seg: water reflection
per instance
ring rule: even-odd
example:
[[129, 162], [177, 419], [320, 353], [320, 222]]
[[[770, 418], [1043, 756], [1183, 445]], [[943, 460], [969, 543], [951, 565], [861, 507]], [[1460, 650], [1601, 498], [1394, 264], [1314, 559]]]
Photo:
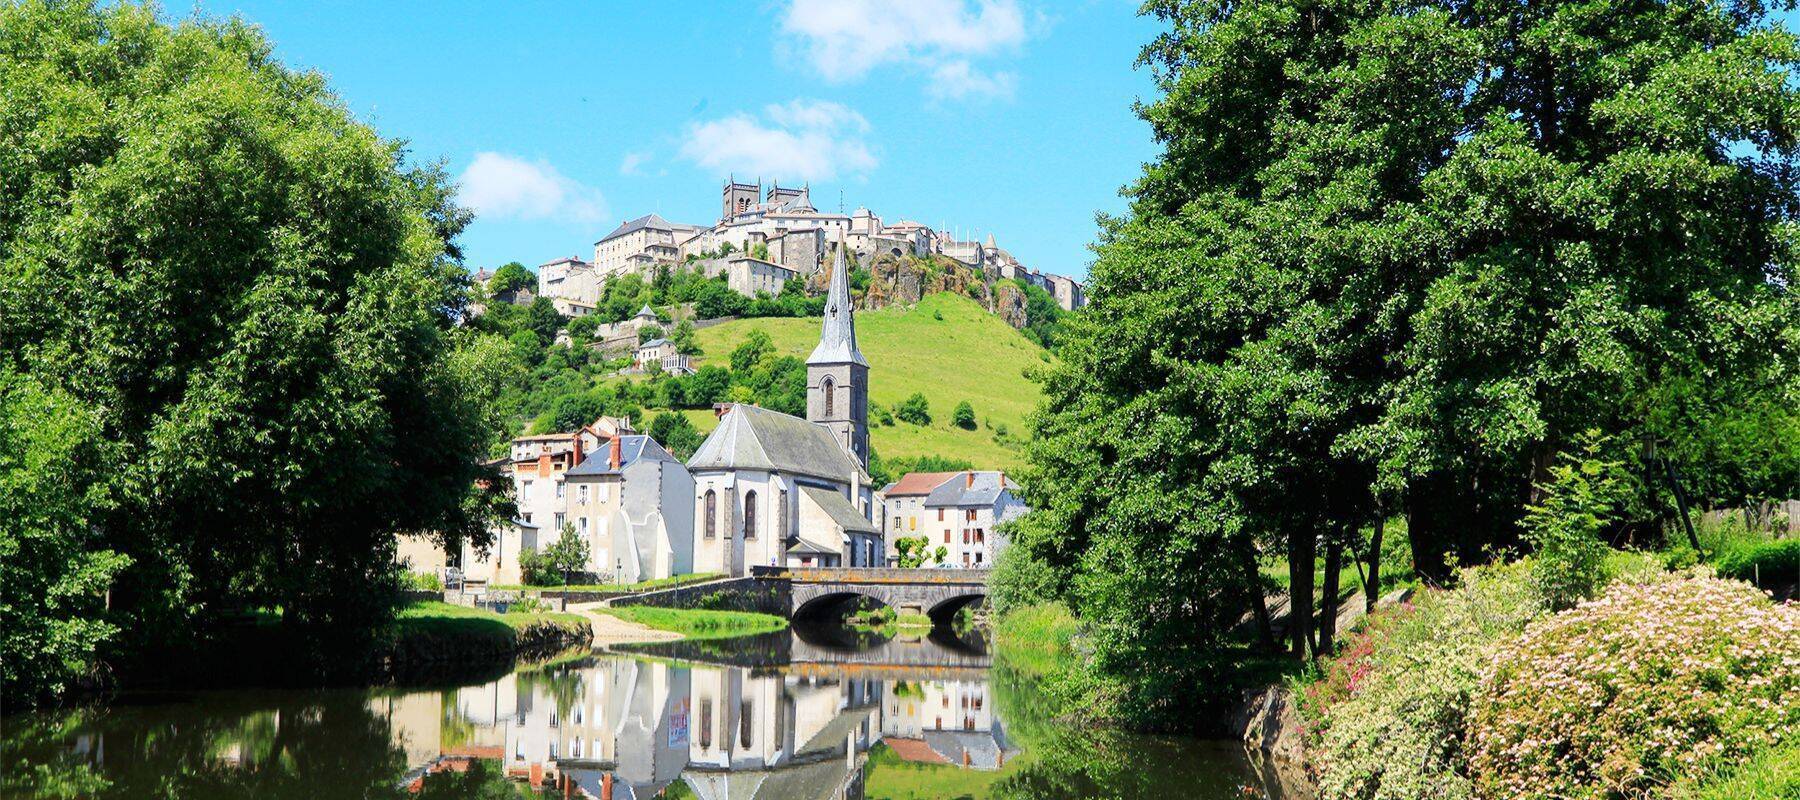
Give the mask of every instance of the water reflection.
[[[35, 714], [9, 719], [0, 747], [0, 795], [7, 797], [516, 797], [520, 794], [621, 800], [652, 797], [843, 799], [934, 796], [1066, 797], [1072, 793], [1112, 796], [1257, 797], [1243, 788], [1260, 782], [1235, 753], [1196, 745], [1113, 735], [1079, 739], [1034, 715], [1022, 689], [994, 668], [978, 636], [873, 637], [842, 630], [809, 630], [728, 642], [677, 642], [616, 654], [583, 654], [476, 685], [413, 691], [213, 692], [141, 698], [75, 714]], [[1016, 742], [1009, 717], [1035, 733]]]

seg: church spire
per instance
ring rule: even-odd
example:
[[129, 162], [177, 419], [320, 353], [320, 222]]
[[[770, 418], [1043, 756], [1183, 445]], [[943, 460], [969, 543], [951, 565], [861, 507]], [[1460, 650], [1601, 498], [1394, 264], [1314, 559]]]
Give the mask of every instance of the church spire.
[[840, 230], [836, 247], [825, 308], [820, 342], [807, 360], [808, 365], [853, 363], [865, 367], [869, 366], [857, 345], [850, 294], [849, 278], [844, 256], [846, 247]]

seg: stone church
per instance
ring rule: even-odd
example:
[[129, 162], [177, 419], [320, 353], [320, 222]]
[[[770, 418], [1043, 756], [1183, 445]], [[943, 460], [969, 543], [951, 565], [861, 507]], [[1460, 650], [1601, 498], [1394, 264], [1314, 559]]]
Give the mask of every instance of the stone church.
[[880, 529], [872, 521], [875, 494], [868, 475], [868, 364], [857, 345], [843, 246], [834, 258], [820, 341], [807, 360], [808, 393], [805, 419], [745, 404], [720, 405], [720, 422], [687, 463], [695, 482], [693, 571], [744, 575], [754, 566], [881, 566], [886, 558]]

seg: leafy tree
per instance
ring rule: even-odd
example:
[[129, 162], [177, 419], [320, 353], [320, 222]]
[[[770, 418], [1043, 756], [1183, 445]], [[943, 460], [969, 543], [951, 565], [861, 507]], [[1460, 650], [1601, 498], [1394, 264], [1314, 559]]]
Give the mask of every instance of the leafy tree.
[[901, 403], [894, 412], [896, 417], [902, 421], [919, 426], [928, 426], [932, 420], [929, 408], [929, 402], [922, 393], [916, 392]]
[[953, 411], [953, 424], [964, 429], [973, 430], [976, 426], [976, 419], [974, 410], [968, 401], [964, 400], [957, 405]]
[[662, 338], [664, 334], [663, 328], [658, 325], [646, 325], [638, 330], [638, 341], [640, 345], [658, 338]]
[[592, 341], [596, 335], [601, 322], [597, 316], [590, 314], [571, 319], [568, 323], [567, 330], [572, 340], [578, 345], [584, 345]]
[[703, 351], [695, 339], [695, 329], [691, 321], [685, 319], [676, 325], [670, 338], [678, 353], [691, 356], [703, 355]]
[[[1310, 597], [1319, 554], [1332, 577], [1356, 530], [1400, 512], [1419, 573], [1432, 582], [1514, 540], [1535, 480], [1582, 430], [1679, 442], [1687, 415], [1658, 413], [1669, 397], [1703, 407], [1789, 396], [1799, 308], [1792, 293], [1797, 101], [1795, 42], [1756, 5], [1616, 7], [1601, 25], [1579, 3], [1328, 4], [1156, 0], [1145, 6], [1168, 27], [1144, 52], [1163, 96], [1140, 111], [1164, 150], [1131, 188], [1128, 214], [1103, 220], [1085, 311], [1067, 317], [1028, 449], [1027, 502], [1012, 548], [1051, 567], [1049, 588], [1097, 630], [1092, 675], [1121, 683], [1122, 709], [1157, 709], [1155, 724], [1192, 716], [1193, 686], [1228, 686], [1234, 659], [1221, 632], [1262, 603], [1257, 558], [1270, 550], [1287, 556], [1294, 597]], [[1330, 650], [1336, 593], [1327, 585], [1316, 637], [1310, 613], [1296, 614], [1289, 647], [1298, 654]]]
[[768, 334], [760, 329], [754, 329], [749, 332], [744, 341], [731, 352], [729, 359], [731, 372], [741, 375], [752, 371], [767, 358], [774, 353], [774, 346]]
[[554, 340], [557, 332], [563, 327], [565, 319], [556, 309], [553, 301], [546, 297], [537, 297], [529, 307], [529, 327], [543, 346], [549, 346]]
[[[121, 632], [101, 654], [130, 669], [130, 657], [247, 606], [279, 606], [286, 624], [315, 637], [317, 658], [367, 640], [387, 613], [396, 532], [430, 532], [448, 546], [483, 537], [508, 504], [482, 459], [500, 421], [493, 401], [507, 376], [503, 346], [460, 326], [471, 286], [453, 241], [471, 217], [451, 202], [455, 186], [439, 166], [409, 166], [403, 148], [354, 120], [318, 74], [288, 71], [259, 30], [241, 21], [197, 21], [170, 28], [144, 6], [26, 3], [0, 6], [0, 81], [9, 95], [0, 115], [0, 367], [92, 414], [96, 458], [107, 464], [64, 490], [69, 513], [38, 524], [50, 532], [81, 522], [80, 552], [121, 558], [82, 557], [86, 571], [71, 575], [84, 590], [117, 566], [106, 619]], [[71, 598], [44, 611], [84, 625], [87, 603]], [[30, 569], [50, 568], [55, 559], [40, 550]], [[20, 584], [60, 581], [47, 573]]]
[[520, 262], [514, 261], [500, 266], [490, 278], [486, 288], [491, 297], [498, 297], [504, 293], [517, 291], [521, 289], [534, 289], [537, 285], [537, 276]]
[[649, 429], [649, 435], [677, 458], [684, 461], [693, 455], [704, 439], [684, 414], [670, 412], [657, 415], [653, 420]]
[[748, 303], [748, 299], [729, 288], [722, 275], [719, 279], [711, 279], [701, 282], [694, 291], [694, 306], [696, 315], [703, 319], [711, 319], [742, 314]]
[[695, 373], [682, 379], [684, 404], [688, 407], [703, 408], [711, 407], [715, 403], [724, 402], [729, 395], [731, 384], [731, 374], [726, 368], [715, 365], [706, 365], [698, 368]]
[[766, 261], [769, 259], [769, 250], [766, 242], [759, 242], [749, 247], [749, 254], [754, 258]]
[[0, 621], [0, 676], [9, 696], [31, 701], [59, 694], [73, 683], [91, 675], [94, 653], [117, 633], [117, 627], [105, 619], [102, 599], [113, 577], [128, 564], [127, 557], [99, 546], [89, 522], [94, 512], [110, 502], [103, 490], [83, 491], [93, 478], [85, 473], [102, 467], [97, 414], [76, 404], [71, 396], [35, 385], [28, 379], [9, 374], [0, 365], [0, 517], [8, 521], [0, 527]]
[[569, 583], [571, 575], [583, 571], [589, 562], [590, 550], [588, 542], [576, 533], [572, 525], [565, 525], [557, 541], [542, 552], [542, 561], [545, 571], [565, 585]]
[[928, 537], [923, 536], [896, 538], [894, 545], [898, 559], [897, 565], [902, 568], [918, 568], [930, 557], [929, 549], [930, 545]]

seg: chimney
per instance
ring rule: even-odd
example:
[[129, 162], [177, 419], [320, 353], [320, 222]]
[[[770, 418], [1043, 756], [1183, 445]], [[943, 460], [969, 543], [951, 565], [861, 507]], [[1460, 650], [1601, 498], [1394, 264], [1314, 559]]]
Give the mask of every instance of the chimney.
[[715, 403], [713, 407], [716, 419], [722, 419], [731, 409], [734, 404], [727, 402], [723, 403]]
[[975, 478], [975, 474], [973, 471], [965, 472], [965, 488], [972, 488]]
[[610, 448], [610, 456], [609, 465], [611, 469], [616, 471], [620, 468], [622, 460], [622, 435], [616, 435], [611, 439]]
[[578, 432], [573, 439], [573, 443], [571, 467], [579, 466], [583, 462], [584, 458], [583, 444], [582, 435]]

